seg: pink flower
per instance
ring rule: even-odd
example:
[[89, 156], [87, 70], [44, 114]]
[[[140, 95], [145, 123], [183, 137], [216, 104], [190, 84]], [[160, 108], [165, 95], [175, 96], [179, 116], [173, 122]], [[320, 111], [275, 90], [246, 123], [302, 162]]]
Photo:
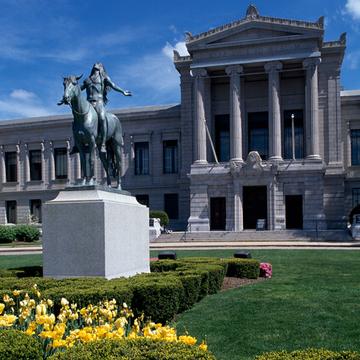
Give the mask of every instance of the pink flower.
[[272, 265], [269, 263], [260, 263], [260, 275], [261, 277], [270, 278], [272, 277]]

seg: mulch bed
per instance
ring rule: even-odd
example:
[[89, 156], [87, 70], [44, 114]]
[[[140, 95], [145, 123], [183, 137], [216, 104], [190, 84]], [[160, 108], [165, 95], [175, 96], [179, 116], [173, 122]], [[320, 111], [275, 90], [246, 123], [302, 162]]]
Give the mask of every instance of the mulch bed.
[[225, 277], [222, 286], [221, 291], [224, 291], [239, 287], [248, 285], [264, 281], [267, 278], [261, 277], [257, 279], [235, 278], [237, 277]]

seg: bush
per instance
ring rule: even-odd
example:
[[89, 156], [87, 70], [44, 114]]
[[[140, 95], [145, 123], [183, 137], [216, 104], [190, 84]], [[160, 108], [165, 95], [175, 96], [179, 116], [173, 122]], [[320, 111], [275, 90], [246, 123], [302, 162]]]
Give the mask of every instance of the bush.
[[15, 330], [0, 330], [0, 360], [43, 360], [42, 351], [42, 346], [39, 340], [27, 335], [22, 332]]
[[61, 298], [66, 298], [71, 303], [76, 303], [80, 308], [85, 307], [89, 304], [96, 304], [101, 301], [115, 299], [119, 305], [124, 302], [128, 304], [132, 304], [133, 292], [129, 284], [115, 285], [111, 285], [107, 282], [103, 281], [103, 283], [95, 284], [92, 285], [88, 284], [87, 287], [77, 287], [75, 282], [71, 285], [63, 285], [63, 287], [59, 281], [59, 286], [55, 286], [44, 291], [43, 294], [45, 298], [51, 298], [54, 302], [54, 313], [59, 314]]
[[170, 320], [172, 320], [179, 310], [180, 305], [180, 301], [183, 297], [184, 289], [179, 277], [173, 276], [151, 276], [153, 277], [141, 275], [133, 277], [131, 280], [133, 293], [133, 299], [131, 306], [136, 317], [143, 313], [153, 321], [164, 323]]
[[308, 349], [304, 350], [298, 350], [290, 352], [286, 351], [273, 352], [265, 353], [256, 357], [255, 360], [360, 360], [360, 353], [355, 352], [345, 351], [337, 352], [324, 349]]
[[228, 266], [227, 272], [227, 276], [230, 277], [246, 278], [253, 279], [257, 279], [260, 274], [260, 264], [258, 260], [252, 259], [224, 259]]
[[149, 214], [149, 217], [152, 218], [159, 218], [160, 220], [160, 225], [164, 227], [166, 227], [167, 226], [169, 222], [169, 218], [166, 212], [165, 211], [155, 210], [151, 210]]
[[21, 241], [28, 242], [32, 242], [40, 239], [40, 231], [36, 226], [30, 225], [17, 225], [13, 228], [15, 228], [15, 234], [16, 240]]
[[191, 346], [180, 342], [172, 342], [156, 341], [148, 339], [137, 339], [135, 340], [103, 340], [75, 346], [61, 353], [58, 353], [50, 357], [49, 360], [111, 360], [115, 359], [120, 360], [130, 360], [149, 359], [166, 360], [170, 359], [175, 360], [215, 360], [215, 358], [210, 352], [202, 350], [195, 346]]
[[0, 243], [10, 243], [14, 241], [15, 241], [16, 237], [15, 228], [14, 226], [8, 226], [0, 225]]

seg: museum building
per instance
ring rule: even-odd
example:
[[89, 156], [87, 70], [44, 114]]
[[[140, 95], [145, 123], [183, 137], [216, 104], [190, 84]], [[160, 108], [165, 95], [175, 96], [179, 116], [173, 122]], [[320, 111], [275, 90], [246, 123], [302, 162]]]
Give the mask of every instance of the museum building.
[[[124, 132], [123, 187], [152, 209], [166, 210], [173, 230], [205, 231], [212, 230], [239, 231], [261, 227], [268, 230], [297, 229], [345, 229], [352, 208], [360, 204], [360, 91], [342, 91], [340, 83], [341, 68], [346, 46], [346, 37], [343, 33], [336, 41], [324, 41], [324, 18], [311, 22], [261, 16], [254, 6], [250, 5], [244, 18], [197, 35], [187, 33], [186, 44], [190, 56], [181, 56], [174, 51], [174, 64], [180, 75], [181, 91], [181, 104], [127, 109], [113, 111], [122, 121]], [[41, 207], [44, 202], [54, 198], [61, 189], [70, 184], [76, 184], [81, 179], [79, 155], [68, 155], [72, 145], [72, 117], [67, 115], [4, 121], [0, 121], [0, 223], [26, 222], [31, 215], [41, 220]], [[97, 180], [104, 183], [104, 172], [97, 157], [95, 171]]]

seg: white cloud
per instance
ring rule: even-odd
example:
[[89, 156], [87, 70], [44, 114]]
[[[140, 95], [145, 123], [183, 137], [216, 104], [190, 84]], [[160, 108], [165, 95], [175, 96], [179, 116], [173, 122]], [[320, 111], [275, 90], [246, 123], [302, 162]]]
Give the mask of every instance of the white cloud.
[[347, 13], [348, 13], [355, 19], [360, 19], [360, 0], [347, 0], [345, 7]]
[[184, 41], [180, 41], [175, 44], [175, 46], [173, 46], [169, 43], [167, 42], [165, 46], [163, 47], [162, 52], [168, 57], [172, 60], [173, 58], [173, 51], [176, 50], [182, 56], [188, 56], [189, 54], [187, 50], [186, 45]]
[[118, 72], [119, 75], [113, 78], [121, 79], [121, 82], [130, 88], [134, 95], [134, 100], [137, 93], [142, 93], [143, 98], [141, 103], [151, 103], [151, 101], [157, 103], [175, 102], [179, 101], [180, 80], [179, 75], [173, 63], [173, 49], [177, 50], [182, 55], [188, 54], [186, 49], [185, 42], [177, 42], [173, 47], [169, 42], [157, 53], [148, 54], [137, 60], [133, 64], [120, 68]]
[[22, 89], [15, 89], [10, 93], [10, 97], [16, 99], [23, 100], [27, 101], [28, 100], [34, 99], [36, 96], [33, 92], [30, 92], [26, 90]]
[[22, 89], [16, 89], [12, 91], [6, 96], [3, 96], [0, 100], [0, 117], [3, 119], [9, 119], [18, 117], [33, 117], [46, 116], [54, 114], [54, 108], [47, 107], [43, 104], [35, 93]]

